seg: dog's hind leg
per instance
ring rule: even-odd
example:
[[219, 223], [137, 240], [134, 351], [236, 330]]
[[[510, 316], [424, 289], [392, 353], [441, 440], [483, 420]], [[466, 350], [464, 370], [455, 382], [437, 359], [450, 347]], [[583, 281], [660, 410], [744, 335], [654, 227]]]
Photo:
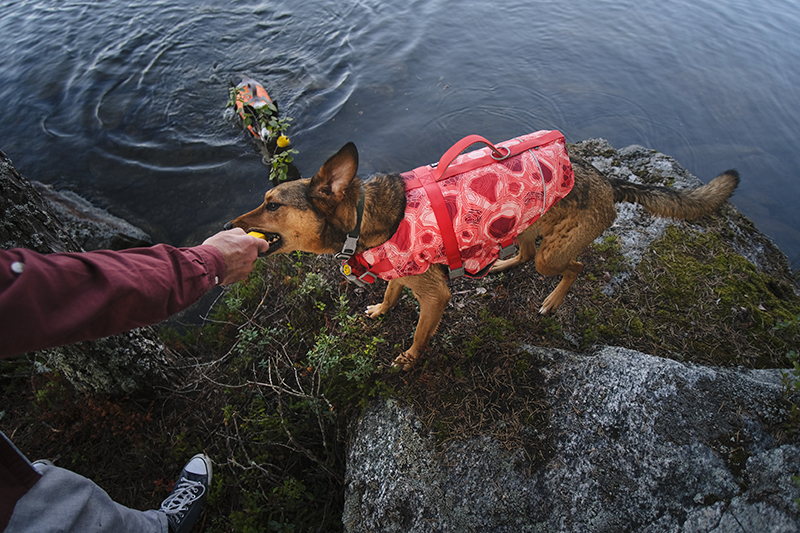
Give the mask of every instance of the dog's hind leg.
[[601, 234], [613, 222], [615, 215], [613, 204], [609, 204], [607, 208], [595, 210], [592, 217], [583, 212], [577, 216], [569, 216], [559, 220], [545, 231], [536, 254], [536, 268], [539, 273], [548, 277], [561, 275], [562, 279], [553, 291], [545, 299], [540, 310], [540, 314], [547, 314], [556, 310], [562, 303], [571, 286], [583, 268], [583, 264], [575, 260], [582, 250]]
[[508, 259], [496, 261], [490, 270], [490, 273], [498, 273], [503, 271], [520, 265], [535, 258], [536, 256], [536, 240], [538, 236], [538, 232], [535, 224], [527, 228], [517, 236], [517, 241], [518, 251], [516, 255]]
[[583, 268], [583, 264], [572, 259], [564, 268], [555, 268], [545, 265], [540, 268], [537, 261], [537, 270], [542, 274], [546, 276], [552, 276], [560, 274], [563, 277], [557, 286], [545, 299], [540, 310], [540, 314], [547, 314], [556, 310], [561, 304], [570, 288]]

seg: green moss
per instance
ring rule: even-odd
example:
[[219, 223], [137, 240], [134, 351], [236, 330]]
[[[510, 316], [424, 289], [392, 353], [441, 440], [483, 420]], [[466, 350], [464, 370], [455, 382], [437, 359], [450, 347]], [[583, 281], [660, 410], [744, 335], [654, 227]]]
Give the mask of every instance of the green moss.
[[628, 263], [621, 251], [621, 246], [616, 235], [608, 235], [600, 243], [596, 242], [592, 244], [592, 251], [598, 255], [598, 266], [602, 268], [603, 272], [613, 276], [618, 275], [629, 270]]
[[582, 327], [583, 339], [583, 345], [588, 346], [594, 344], [600, 336], [600, 331], [598, 330], [599, 314], [597, 309], [593, 307], [586, 307], [576, 311], [577, 323]]
[[714, 233], [689, 232], [670, 227], [663, 238], [652, 245], [651, 251], [637, 268], [642, 280], [652, 289], [642, 295], [636, 306], [647, 311], [652, 323], [636, 327], [637, 331], [652, 328], [658, 336], [667, 331], [683, 331], [692, 351], [709, 355], [715, 362], [764, 366], [773, 366], [785, 363], [783, 355], [797, 345], [797, 334], [775, 330], [776, 324], [797, 315], [800, 310], [800, 300], [791, 289], [777, 287], [773, 278], [760, 272], [748, 261], [736, 253]]
[[[704, 223], [706, 231], [684, 226], [670, 226], [662, 238], [655, 242], [637, 267], [631, 270], [622, 256], [615, 238], [611, 237], [594, 244], [581, 255], [585, 270], [568, 295], [576, 302], [574, 315], [557, 314], [566, 337], [569, 332], [576, 337], [583, 349], [599, 344], [620, 345], [656, 355], [706, 364], [731, 365], [766, 368], [787, 366], [786, 354], [797, 349], [800, 332], [795, 325], [782, 329], [778, 324], [795, 324], [790, 320], [800, 312], [800, 300], [791, 286], [759, 271], [728, 244], [727, 225], [709, 216]], [[623, 274], [626, 280], [611, 294], [604, 294], [605, 280]], [[543, 319], [538, 327], [549, 334], [544, 339], [557, 345], [557, 339]]]
[[499, 316], [494, 316], [487, 308], [482, 308], [480, 314], [480, 325], [475, 335], [471, 336], [466, 345], [465, 349], [467, 356], [472, 357], [480, 350], [486, 349], [494, 343], [503, 343], [509, 335], [514, 329], [513, 323], [509, 320]]
[[555, 338], [563, 338], [563, 332], [562, 327], [559, 321], [555, 317], [546, 315], [541, 317], [541, 322], [543, 326], [543, 330], [546, 335]]

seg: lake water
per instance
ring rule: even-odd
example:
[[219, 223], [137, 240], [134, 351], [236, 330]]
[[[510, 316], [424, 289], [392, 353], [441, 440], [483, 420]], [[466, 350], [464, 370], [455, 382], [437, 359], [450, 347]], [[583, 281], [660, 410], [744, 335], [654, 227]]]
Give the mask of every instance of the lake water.
[[359, 147], [362, 173], [406, 170], [434, 161], [456, 140], [473, 132], [498, 142], [539, 129], [560, 129], [571, 142], [602, 136], [618, 149], [635, 143], [669, 154], [704, 182], [733, 166], [744, 178], [732, 201], [792, 259], [800, 255], [800, 155], [800, 8], [794, 1], [724, 0], [578, 0], [574, 2], [512, 0], [496, 5], [482, 1], [407, 0], [403, 2], [311, 0], [235, 1], [226, 0], [68, 1], [0, 0], [0, 146], [25, 176], [75, 191], [146, 229], [158, 241], [181, 245], [197, 243], [231, 218], [258, 205], [267, 185], [267, 169], [225, 109], [230, 79], [247, 73], [263, 83], [292, 122], [291, 134], [301, 172], [307, 176], [347, 140]]

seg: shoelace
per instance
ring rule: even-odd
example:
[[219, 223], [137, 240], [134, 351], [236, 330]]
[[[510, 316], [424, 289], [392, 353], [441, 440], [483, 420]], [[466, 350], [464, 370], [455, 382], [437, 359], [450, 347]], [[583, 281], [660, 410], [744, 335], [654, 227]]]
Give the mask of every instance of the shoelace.
[[162, 502], [161, 511], [168, 515], [177, 515], [188, 510], [189, 506], [203, 495], [205, 491], [205, 487], [203, 483], [194, 481], [187, 479], [182, 479], [174, 489], [172, 494]]

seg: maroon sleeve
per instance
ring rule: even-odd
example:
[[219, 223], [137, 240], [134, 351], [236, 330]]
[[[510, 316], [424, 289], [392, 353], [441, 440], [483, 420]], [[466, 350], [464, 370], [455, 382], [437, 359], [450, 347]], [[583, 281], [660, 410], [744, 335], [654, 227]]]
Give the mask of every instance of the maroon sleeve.
[[161, 321], [189, 306], [225, 277], [225, 263], [221, 253], [214, 246], [206, 245], [180, 249], [162, 244], [151, 247], [118, 251], [99, 251], [80, 253], [56, 253], [44, 255], [25, 249], [0, 250], [0, 357], [107, 336]]

